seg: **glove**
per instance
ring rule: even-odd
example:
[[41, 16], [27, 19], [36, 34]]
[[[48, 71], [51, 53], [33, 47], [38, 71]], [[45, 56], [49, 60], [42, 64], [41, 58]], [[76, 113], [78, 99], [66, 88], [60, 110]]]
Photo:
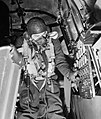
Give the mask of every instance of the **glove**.
[[11, 45], [10, 55], [12, 60], [13, 60], [13, 62], [19, 65], [23, 64], [22, 63], [22, 59], [23, 59], [21, 52], [20, 54], [15, 47], [16, 46]]
[[76, 77], [78, 73], [79, 72], [71, 72], [69, 76], [71, 81], [74, 82], [76, 81]]
[[78, 93], [77, 82], [79, 79], [77, 70], [76, 72], [74, 72], [70, 74], [71, 84], [72, 88], [74, 92], [77, 91]]

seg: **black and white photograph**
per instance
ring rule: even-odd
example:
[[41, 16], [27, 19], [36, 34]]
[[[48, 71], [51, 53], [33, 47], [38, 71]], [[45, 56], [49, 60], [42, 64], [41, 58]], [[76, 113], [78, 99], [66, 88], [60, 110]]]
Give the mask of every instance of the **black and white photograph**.
[[101, 78], [101, 0], [0, 0], [0, 119], [101, 119]]

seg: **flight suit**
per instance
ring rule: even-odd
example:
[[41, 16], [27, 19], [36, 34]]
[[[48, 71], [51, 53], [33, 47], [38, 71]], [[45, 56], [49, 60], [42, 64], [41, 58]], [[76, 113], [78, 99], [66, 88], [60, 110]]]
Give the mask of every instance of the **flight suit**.
[[[20, 99], [20, 111], [19, 109], [18, 114], [17, 119], [36, 119], [40, 118], [53, 119], [65, 119], [65, 117], [63, 115], [62, 103], [59, 96], [60, 96], [59, 83], [58, 85], [57, 79], [57, 75], [55, 74], [49, 77], [48, 77], [43, 88], [39, 91], [36, 87], [30, 80], [29, 83], [29, 87], [27, 87], [25, 82], [24, 81], [22, 86], [21, 84], [19, 89]], [[61, 49], [61, 47], [60, 43], [58, 39], [52, 39], [53, 45], [54, 45], [55, 59], [55, 67], [57, 67], [60, 72], [66, 77], [69, 77], [70, 70], [69, 68], [69, 64], [67, 62]], [[39, 87], [42, 86], [43, 81], [39, 81], [38, 84]]]

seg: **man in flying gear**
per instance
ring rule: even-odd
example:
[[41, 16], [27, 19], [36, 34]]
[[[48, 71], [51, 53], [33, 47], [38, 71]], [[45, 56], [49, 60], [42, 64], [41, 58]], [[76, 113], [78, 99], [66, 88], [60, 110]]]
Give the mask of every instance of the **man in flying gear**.
[[14, 46], [12, 46], [11, 55], [12, 60], [22, 68], [24, 72], [25, 78], [22, 82], [20, 86], [19, 92], [20, 98], [20, 104], [21, 108], [18, 112], [18, 119], [38, 119], [42, 118], [47, 119], [66, 119], [63, 115], [62, 103], [59, 97], [60, 95], [59, 86], [56, 79], [58, 78], [55, 72], [55, 68], [57, 67], [60, 72], [70, 81], [75, 80], [75, 77], [74, 72], [71, 71], [62, 51], [60, 43], [58, 39], [58, 34], [56, 31], [50, 32], [49, 33], [48, 28], [43, 19], [42, 19], [38, 17], [35, 17], [30, 19], [27, 23], [27, 31], [24, 33], [23, 38], [24, 38], [22, 47], [22, 51], [18, 52], [18, 48], [17, 50]]

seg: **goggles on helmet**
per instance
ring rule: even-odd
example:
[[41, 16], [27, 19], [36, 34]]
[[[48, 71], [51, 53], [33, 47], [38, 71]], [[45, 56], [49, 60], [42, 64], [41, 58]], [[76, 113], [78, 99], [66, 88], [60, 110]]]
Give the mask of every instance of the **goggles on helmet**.
[[41, 38], [46, 38], [47, 36], [47, 31], [37, 34], [33, 34], [32, 33], [31, 38], [36, 41]]

